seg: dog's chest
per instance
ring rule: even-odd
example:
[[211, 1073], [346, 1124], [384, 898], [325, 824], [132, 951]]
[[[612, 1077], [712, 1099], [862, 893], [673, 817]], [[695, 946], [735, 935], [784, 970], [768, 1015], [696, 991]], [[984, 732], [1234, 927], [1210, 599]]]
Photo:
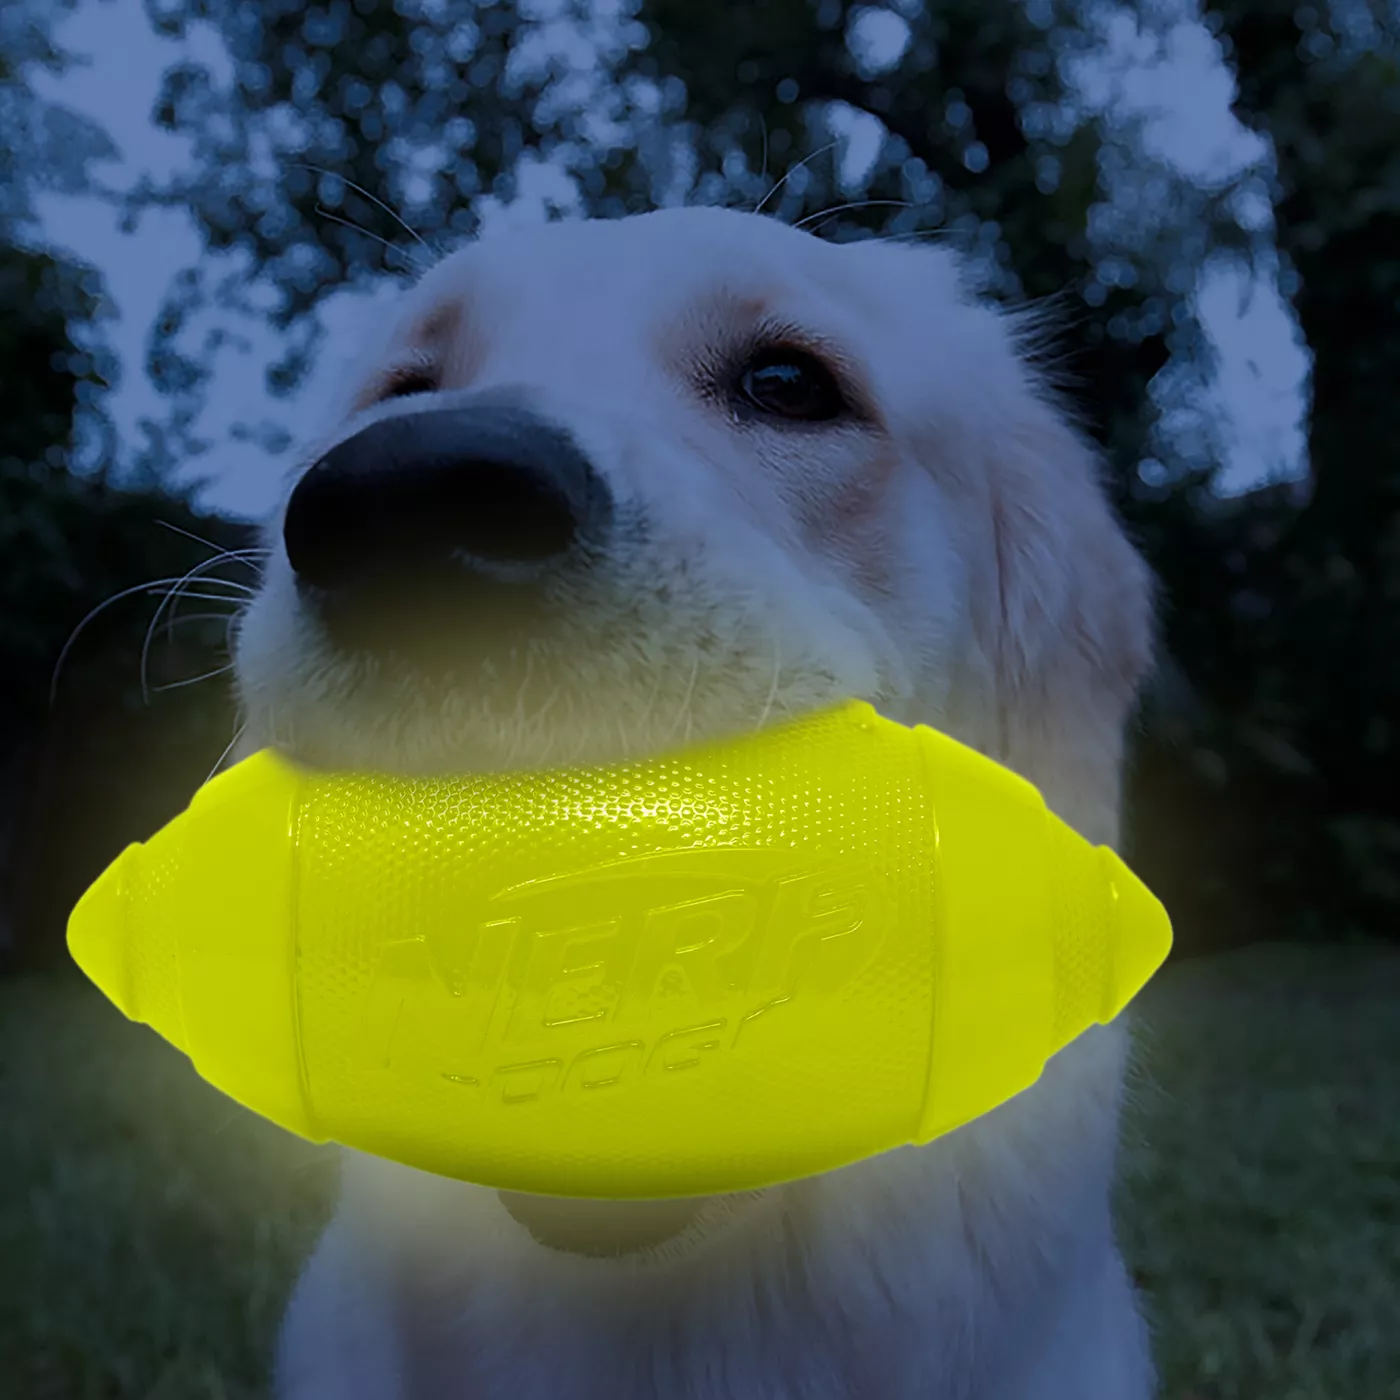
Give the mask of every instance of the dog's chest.
[[539, 1263], [530, 1281], [522, 1272], [509, 1280], [482, 1278], [456, 1317], [441, 1319], [434, 1338], [415, 1337], [405, 1349], [412, 1374], [409, 1395], [476, 1400], [890, 1400], [937, 1395], [940, 1400], [965, 1400], [976, 1393], [971, 1319], [987, 1325], [989, 1299], [974, 1303], [965, 1290], [954, 1306], [917, 1289], [915, 1262], [888, 1254], [883, 1260], [853, 1257], [844, 1284], [808, 1276], [800, 1245], [790, 1244], [757, 1267], [679, 1273], [670, 1280], [601, 1278], [592, 1296], [576, 1276], [564, 1284]]

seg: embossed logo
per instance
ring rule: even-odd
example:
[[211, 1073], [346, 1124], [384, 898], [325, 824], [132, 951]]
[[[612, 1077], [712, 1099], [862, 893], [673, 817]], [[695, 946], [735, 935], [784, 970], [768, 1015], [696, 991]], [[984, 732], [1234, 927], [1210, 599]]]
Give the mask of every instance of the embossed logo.
[[802, 998], [829, 996], [855, 979], [874, 958], [884, 934], [886, 901], [876, 873], [862, 862], [799, 859], [779, 849], [734, 849], [660, 853], [517, 885], [483, 900], [456, 925], [398, 941], [386, 947], [368, 1003], [367, 1043], [387, 1067], [408, 1074], [436, 1073], [468, 1089], [486, 1090], [505, 1104], [530, 1104], [553, 1092], [580, 1093], [692, 1071], [742, 1044], [752, 1028]]

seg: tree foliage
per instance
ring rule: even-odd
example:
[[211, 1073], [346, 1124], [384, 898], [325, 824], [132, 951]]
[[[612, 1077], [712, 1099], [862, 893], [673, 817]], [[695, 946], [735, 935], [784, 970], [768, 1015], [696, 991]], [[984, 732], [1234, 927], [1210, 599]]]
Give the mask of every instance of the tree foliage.
[[1237, 116], [1269, 139], [1277, 161], [1271, 189], [1278, 247], [1300, 326], [1314, 357], [1307, 441], [1314, 483], [1309, 499], [1286, 512], [1271, 511], [1266, 499], [1242, 515], [1249, 525], [1229, 557], [1235, 579], [1224, 600], [1235, 615], [1232, 650], [1215, 649], [1217, 707], [1226, 717], [1231, 750], [1258, 775], [1268, 794], [1251, 813], [1272, 916], [1328, 937], [1356, 923], [1394, 935], [1400, 920], [1400, 502], [1400, 257], [1400, 9], [1385, 0], [1338, 0], [1330, 5], [1211, 1], [1205, 12], [1238, 77]]
[[[139, 661], [154, 600], [109, 613], [79, 639], [51, 707], [49, 686], [66, 640], [91, 610], [149, 580], [182, 575], [210, 551], [158, 523], [189, 531], [235, 535], [224, 522], [207, 522], [178, 497], [155, 486], [119, 490], [106, 470], [77, 473], [70, 462], [82, 428], [103, 447], [102, 395], [115, 379], [114, 359], [101, 341], [103, 287], [93, 271], [44, 248], [36, 229], [31, 197], [42, 188], [81, 192], [89, 164], [111, 150], [104, 137], [79, 118], [39, 101], [29, 83], [35, 66], [62, 67], [46, 26], [53, 17], [35, 6], [17, 3], [0, 16], [0, 103], [8, 138], [0, 162], [0, 461], [0, 706], [0, 955], [61, 932], [66, 911], [109, 854], [168, 815], [196, 778], [190, 772], [229, 723], [220, 699], [210, 691], [164, 707], [147, 707]], [[154, 648], [153, 684], [213, 653], [220, 637], [182, 627], [178, 643]]]

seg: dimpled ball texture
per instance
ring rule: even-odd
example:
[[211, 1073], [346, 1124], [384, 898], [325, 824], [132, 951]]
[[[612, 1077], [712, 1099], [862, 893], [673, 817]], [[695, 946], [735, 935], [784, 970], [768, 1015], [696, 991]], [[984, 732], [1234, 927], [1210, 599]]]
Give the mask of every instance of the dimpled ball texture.
[[750, 1189], [823, 1171], [953, 1129], [1032, 1084], [1049, 1056], [1097, 1021], [1112, 1020], [1165, 958], [1171, 934], [1164, 910], [1109, 850], [1091, 846], [1049, 812], [1033, 786], [933, 729], [901, 726], [855, 700], [781, 726], [619, 765], [435, 778], [308, 772], [265, 750], [206, 785], [181, 817], [118, 859], [75, 910], [68, 935], [74, 957], [127, 1016], [150, 1023], [226, 1093], [291, 1130], [485, 1185], [560, 1195], [646, 1198]]

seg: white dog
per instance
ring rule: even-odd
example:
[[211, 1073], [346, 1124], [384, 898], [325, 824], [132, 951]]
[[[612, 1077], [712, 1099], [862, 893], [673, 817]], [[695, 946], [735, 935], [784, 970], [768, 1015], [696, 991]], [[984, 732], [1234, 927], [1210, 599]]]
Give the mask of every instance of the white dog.
[[[426, 274], [272, 525], [269, 567], [237, 634], [237, 682], [249, 722], [243, 750], [274, 742], [311, 763], [430, 772], [613, 761], [861, 697], [895, 720], [939, 727], [1027, 775], [1059, 814], [1095, 843], [1117, 839], [1122, 729], [1152, 653], [1151, 580], [1105, 504], [1096, 460], [1036, 371], [1029, 323], [976, 304], [947, 249], [874, 240], [836, 246], [762, 216], [698, 207], [617, 220], [556, 223], [472, 244]], [[1053, 1059], [1034, 1088], [949, 1136], [777, 1189], [698, 1201], [607, 1203], [510, 1195], [347, 1152], [339, 1207], [290, 1304], [278, 1360], [279, 1395], [290, 1400], [1142, 1400], [1154, 1391], [1147, 1333], [1113, 1235], [1109, 1209], [1128, 1034], [1120, 1023], [1086, 1033]]]

